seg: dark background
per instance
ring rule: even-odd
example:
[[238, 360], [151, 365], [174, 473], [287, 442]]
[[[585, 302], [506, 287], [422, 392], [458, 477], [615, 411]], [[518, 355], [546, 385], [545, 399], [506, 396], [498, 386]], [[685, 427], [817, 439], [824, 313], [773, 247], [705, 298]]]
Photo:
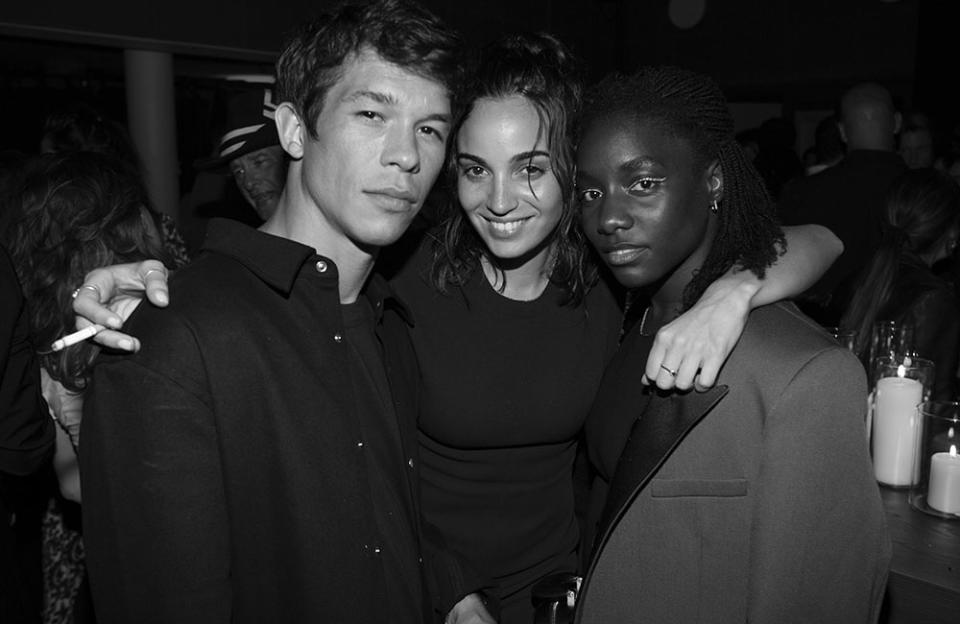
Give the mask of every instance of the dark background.
[[[477, 44], [506, 31], [542, 29], [557, 34], [587, 61], [594, 79], [614, 69], [629, 70], [640, 64], [675, 64], [711, 74], [719, 81], [733, 105], [740, 129], [758, 124], [768, 117], [782, 115], [796, 124], [798, 154], [811, 143], [813, 125], [832, 109], [841, 91], [856, 81], [875, 80], [890, 88], [903, 110], [924, 109], [940, 127], [952, 129], [960, 115], [957, 80], [954, 74], [956, 23], [952, 0], [543, 0], [487, 0], [468, 2], [424, 0], [425, 4], [465, 35], [468, 44]], [[168, 0], [160, 2], [35, 0], [4, 1], [0, 13], [0, 147], [36, 152], [43, 118], [49, 111], [71, 101], [88, 102], [115, 119], [125, 120], [123, 49], [128, 48], [173, 52], [176, 79], [177, 141], [181, 165], [181, 194], [192, 188], [195, 175], [190, 163], [210, 152], [218, 135], [217, 123], [226, 95], [245, 83], [239, 76], [272, 74], [272, 62], [286, 32], [330, 3], [300, 0]], [[676, 7], [701, 4], [705, 7], [701, 21], [684, 30], [670, 23], [671, 2]]]

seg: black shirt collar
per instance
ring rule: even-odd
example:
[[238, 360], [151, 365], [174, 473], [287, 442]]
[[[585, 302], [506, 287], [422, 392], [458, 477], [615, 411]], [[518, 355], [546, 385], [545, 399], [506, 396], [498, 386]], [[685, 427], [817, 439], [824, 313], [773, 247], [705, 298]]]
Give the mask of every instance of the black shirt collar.
[[[338, 272], [332, 259], [317, 254], [313, 248], [291, 240], [263, 232], [232, 219], [214, 218], [208, 223], [206, 236], [201, 250], [223, 254], [237, 261], [272, 288], [286, 295], [290, 294], [303, 264], [311, 260], [321, 260], [327, 262], [331, 269], [327, 274], [335, 286]], [[408, 325], [413, 326], [413, 319], [407, 307], [381, 275], [373, 272], [363, 291], [374, 307], [376, 321], [381, 321], [383, 312], [388, 306], [396, 311]]]
[[384, 310], [389, 307], [397, 312], [406, 324], [411, 327], [415, 325], [413, 317], [408, 307], [394, 291], [386, 279], [378, 273], [374, 272], [369, 278], [365, 287], [365, 293], [374, 308], [375, 319], [379, 323], [382, 318]]

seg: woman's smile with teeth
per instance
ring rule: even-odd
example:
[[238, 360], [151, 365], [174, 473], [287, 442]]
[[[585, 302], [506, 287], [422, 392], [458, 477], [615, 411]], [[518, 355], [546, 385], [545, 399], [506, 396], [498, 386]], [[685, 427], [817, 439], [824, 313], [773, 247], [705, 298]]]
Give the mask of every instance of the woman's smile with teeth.
[[497, 234], [509, 236], [517, 232], [522, 224], [531, 217], [524, 218], [507, 221], [498, 221], [488, 220], [492, 229]]

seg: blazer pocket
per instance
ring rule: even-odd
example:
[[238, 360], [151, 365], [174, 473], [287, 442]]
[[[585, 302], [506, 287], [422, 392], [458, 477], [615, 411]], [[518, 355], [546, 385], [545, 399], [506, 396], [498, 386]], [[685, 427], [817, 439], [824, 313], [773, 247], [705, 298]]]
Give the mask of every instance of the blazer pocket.
[[709, 479], [654, 479], [650, 484], [650, 495], [654, 498], [685, 497], [741, 497], [747, 495], [748, 487], [748, 481], [744, 479], [713, 480]]

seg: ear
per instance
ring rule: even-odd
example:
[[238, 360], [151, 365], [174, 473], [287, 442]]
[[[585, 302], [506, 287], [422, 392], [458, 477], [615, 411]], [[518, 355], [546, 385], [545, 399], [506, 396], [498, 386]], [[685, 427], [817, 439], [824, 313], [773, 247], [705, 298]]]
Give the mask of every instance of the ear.
[[275, 113], [275, 120], [281, 147], [294, 159], [302, 158], [307, 135], [307, 128], [302, 122], [299, 115], [290, 102], [283, 102], [277, 106]]
[[722, 201], [724, 188], [723, 173], [719, 160], [715, 160], [707, 167], [706, 174], [706, 180], [711, 201]]

